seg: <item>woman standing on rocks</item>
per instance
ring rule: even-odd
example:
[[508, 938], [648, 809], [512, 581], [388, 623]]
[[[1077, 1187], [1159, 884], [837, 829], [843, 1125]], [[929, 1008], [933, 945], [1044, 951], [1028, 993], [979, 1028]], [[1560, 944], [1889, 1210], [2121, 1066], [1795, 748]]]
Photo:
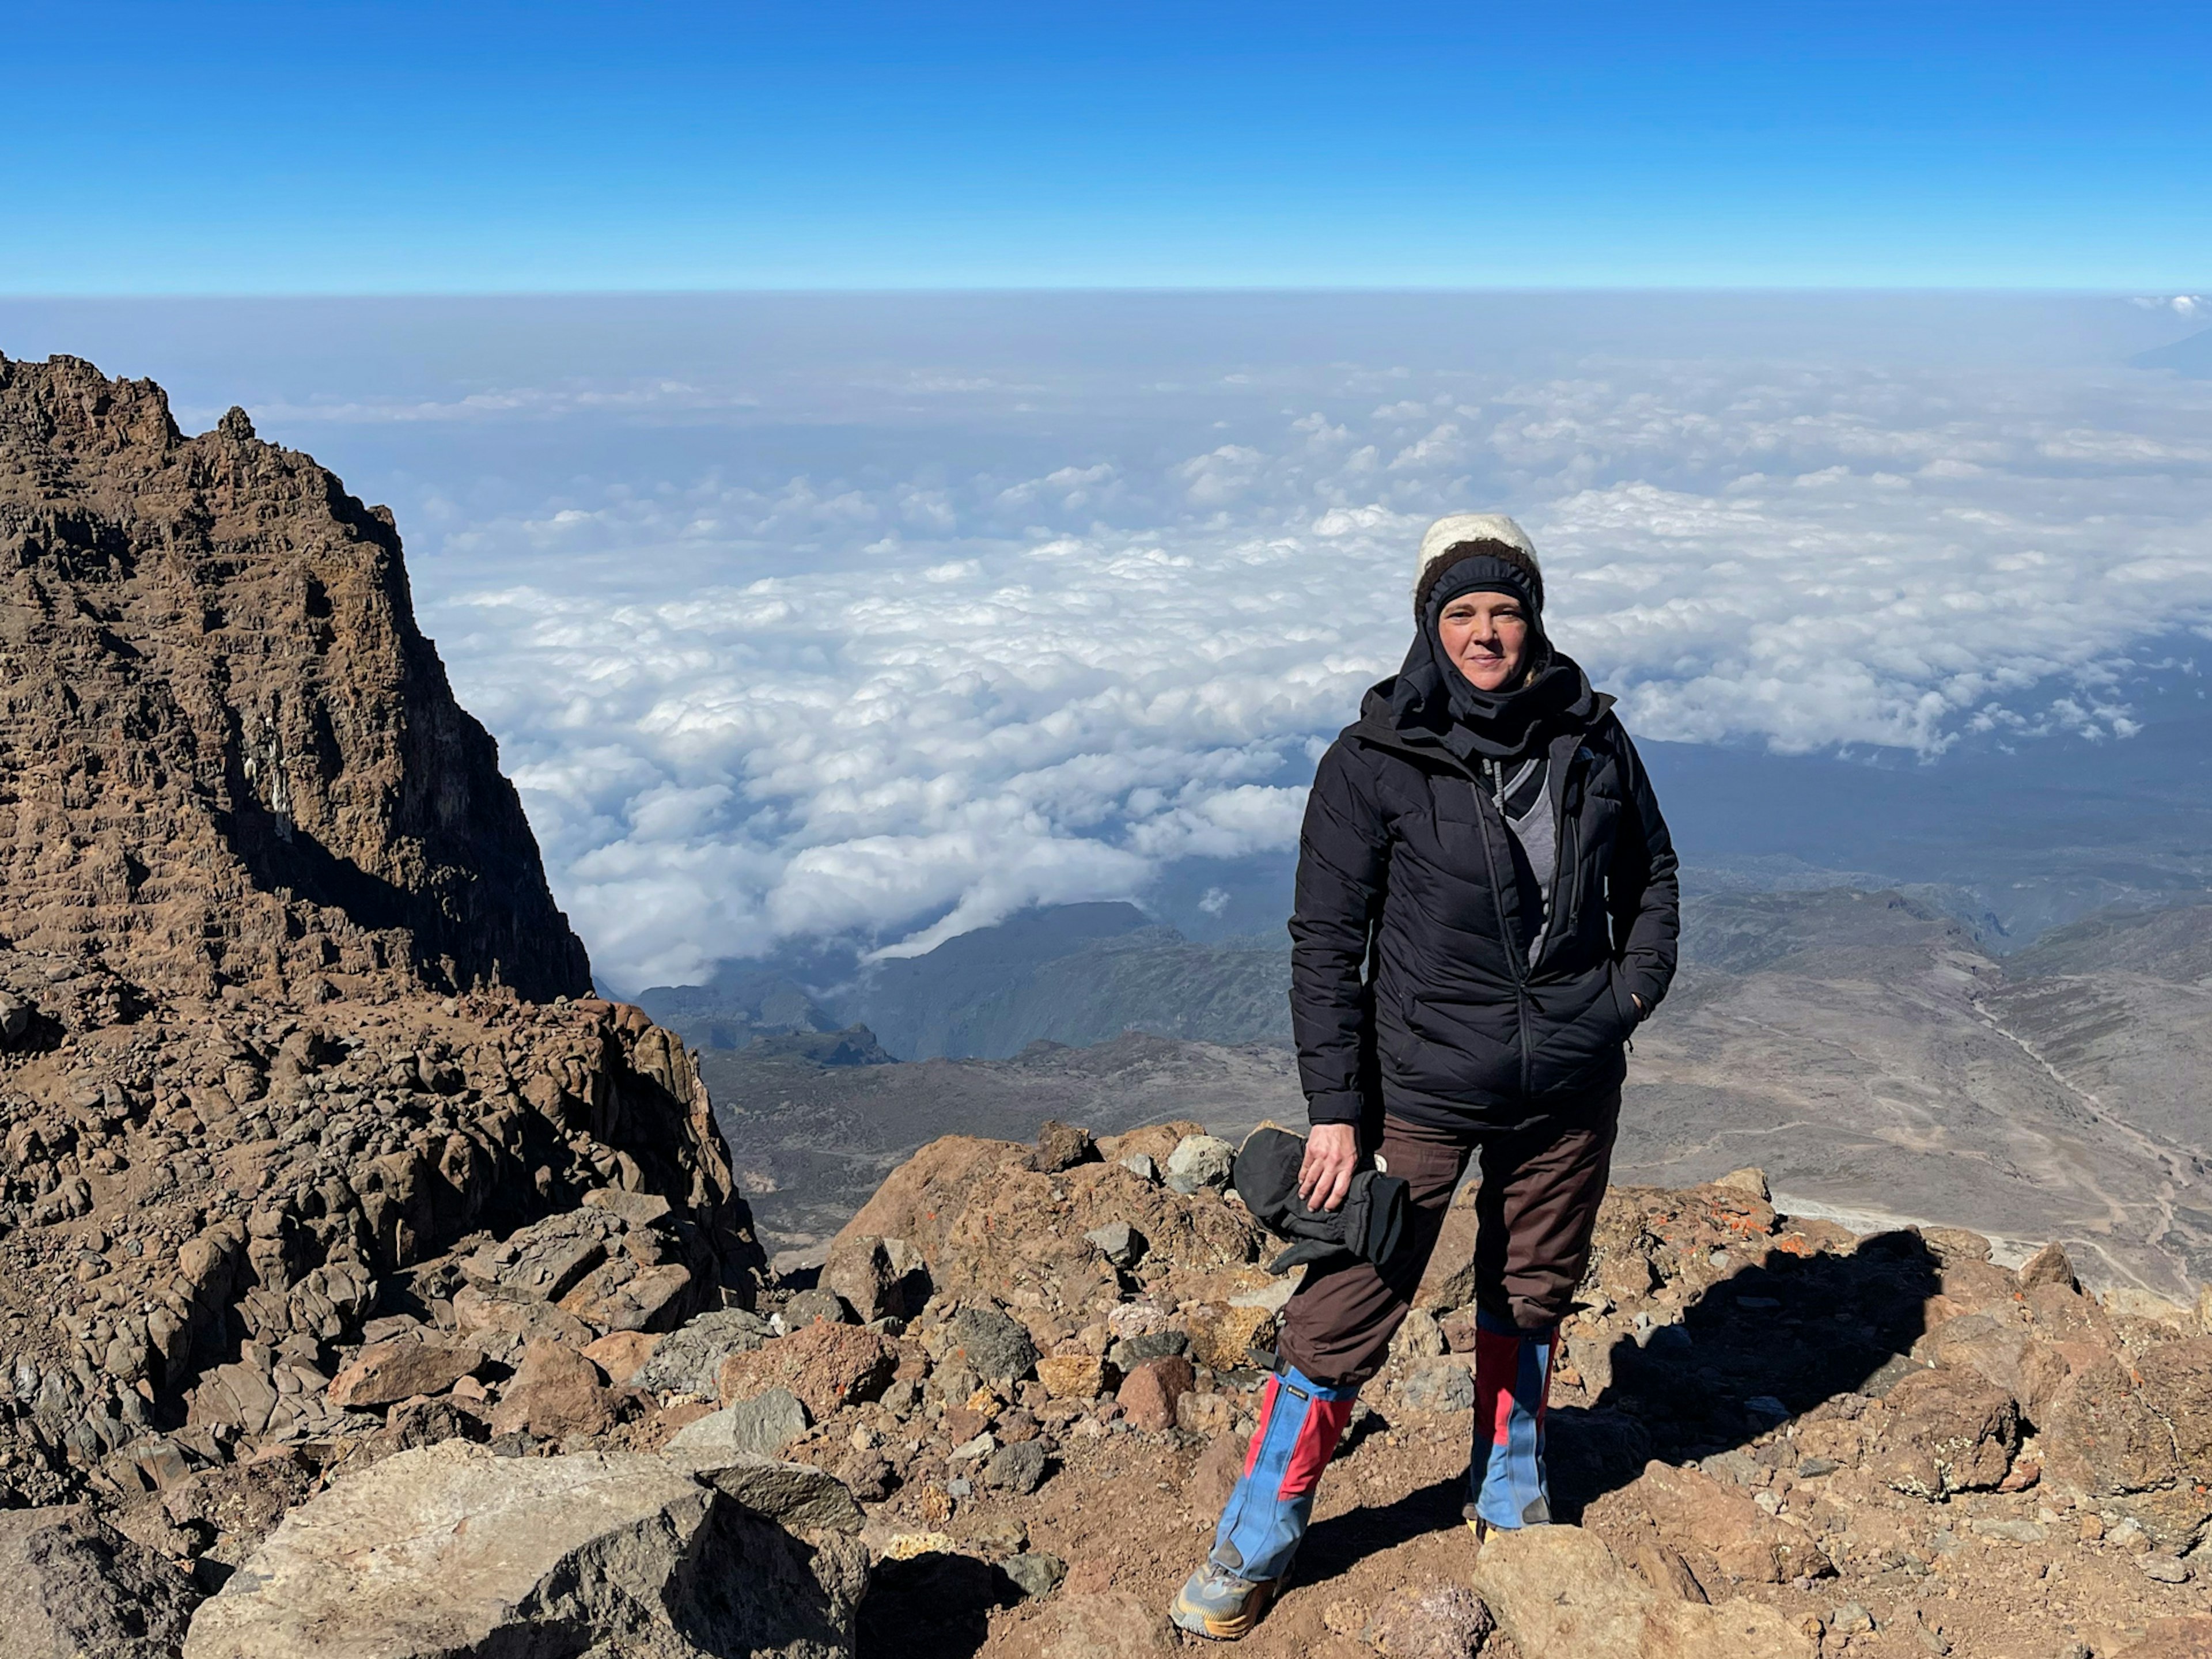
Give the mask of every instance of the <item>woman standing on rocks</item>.
[[1530, 538], [1504, 515], [1461, 514], [1438, 520], [1423, 538], [1413, 599], [1417, 634], [1400, 673], [1377, 685], [1320, 763], [1304, 823], [1293, 920], [1293, 1022], [1311, 1128], [1298, 1174], [1299, 1199], [1314, 1210], [1337, 1211], [1364, 1160], [1408, 1183], [1403, 1243], [1380, 1263], [1343, 1254], [1314, 1264], [1290, 1303], [1243, 1475], [1226, 1504], [1209, 1557], [1175, 1599], [1174, 1622], [1207, 1638], [1237, 1638], [1251, 1630], [1288, 1571], [1358, 1389], [1379, 1370], [1435, 1246], [1445, 1209], [1471, 1156], [1479, 1152], [1475, 1434], [1465, 1514], [1475, 1534], [1549, 1521], [1543, 1417], [1557, 1328], [1584, 1272], [1614, 1139], [1628, 1035], [1665, 995], [1676, 965], [1678, 863], [1648, 777], [1607, 697], [1545, 636], [1541, 571]]

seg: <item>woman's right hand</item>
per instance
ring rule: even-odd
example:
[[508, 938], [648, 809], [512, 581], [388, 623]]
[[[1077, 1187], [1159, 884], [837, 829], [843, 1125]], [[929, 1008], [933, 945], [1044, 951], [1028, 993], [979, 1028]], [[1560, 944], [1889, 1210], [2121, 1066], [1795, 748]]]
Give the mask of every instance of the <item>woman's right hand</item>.
[[1299, 1175], [1299, 1194], [1310, 1208], [1334, 1212], [1343, 1203], [1357, 1165], [1358, 1152], [1357, 1127], [1349, 1123], [1327, 1123], [1311, 1127]]

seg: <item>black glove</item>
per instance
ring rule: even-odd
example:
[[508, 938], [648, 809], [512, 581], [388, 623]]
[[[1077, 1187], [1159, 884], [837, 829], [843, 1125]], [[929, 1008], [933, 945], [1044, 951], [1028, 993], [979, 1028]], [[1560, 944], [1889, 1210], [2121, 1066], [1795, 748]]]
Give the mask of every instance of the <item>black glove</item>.
[[1334, 1212], [1310, 1208], [1299, 1193], [1298, 1176], [1307, 1144], [1303, 1137], [1274, 1126], [1264, 1126], [1249, 1134], [1236, 1156], [1232, 1176], [1234, 1188], [1251, 1213], [1272, 1232], [1291, 1245], [1268, 1264], [1270, 1273], [1283, 1273], [1294, 1266], [1344, 1255], [1382, 1266], [1397, 1252], [1405, 1234], [1408, 1187], [1406, 1180], [1364, 1168], [1352, 1176], [1344, 1203]]

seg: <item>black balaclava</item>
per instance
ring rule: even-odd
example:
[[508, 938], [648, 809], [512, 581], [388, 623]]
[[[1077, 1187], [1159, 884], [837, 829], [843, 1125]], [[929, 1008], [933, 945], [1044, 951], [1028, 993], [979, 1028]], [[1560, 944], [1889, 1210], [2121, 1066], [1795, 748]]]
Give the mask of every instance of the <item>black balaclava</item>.
[[[1589, 713], [1593, 694], [1579, 667], [1554, 650], [1543, 629], [1541, 582], [1517, 563], [1477, 549], [1449, 560], [1425, 586], [1414, 638], [1401, 672], [1393, 703], [1401, 714], [1438, 729], [1447, 745], [1466, 758], [1510, 759], [1529, 752], [1553, 719]], [[1485, 691], [1474, 686], [1444, 653], [1437, 629], [1442, 611], [1452, 599], [1474, 591], [1506, 593], [1520, 600], [1529, 623], [1528, 671], [1514, 689]]]

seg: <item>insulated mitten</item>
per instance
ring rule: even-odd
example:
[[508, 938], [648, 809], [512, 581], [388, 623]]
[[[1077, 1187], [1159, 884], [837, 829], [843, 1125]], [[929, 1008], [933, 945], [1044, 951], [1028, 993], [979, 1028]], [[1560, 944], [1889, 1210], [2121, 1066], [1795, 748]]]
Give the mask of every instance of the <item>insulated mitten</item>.
[[1307, 1146], [1304, 1138], [1275, 1126], [1264, 1125], [1249, 1135], [1236, 1157], [1231, 1176], [1236, 1191], [1255, 1218], [1291, 1246], [1268, 1265], [1271, 1272], [1282, 1274], [1296, 1265], [1348, 1255], [1381, 1267], [1396, 1253], [1405, 1234], [1408, 1187], [1406, 1180], [1364, 1168], [1353, 1176], [1344, 1204], [1334, 1212], [1310, 1208], [1299, 1194], [1297, 1176]]

